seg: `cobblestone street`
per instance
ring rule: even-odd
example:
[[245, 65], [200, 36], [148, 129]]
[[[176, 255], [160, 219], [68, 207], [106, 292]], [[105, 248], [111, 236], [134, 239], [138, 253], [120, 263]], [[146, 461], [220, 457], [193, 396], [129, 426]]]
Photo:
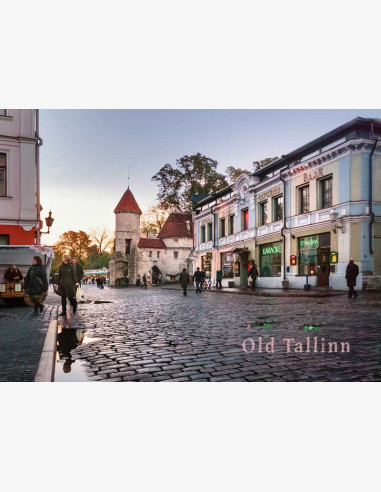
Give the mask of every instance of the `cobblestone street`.
[[[381, 381], [381, 296], [377, 294], [361, 294], [357, 300], [348, 299], [344, 294], [326, 298], [284, 297], [256, 297], [204, 291], [200, 295], [191, 290], [186, 298], [179, 290], [167, 290], [163, 288], [135, 289], [98, 289], [94, 286], [83, 286], [88, 303], [79, 305], [77, 315], [58, 319], [59, 344], [65, 349], [56, 365], [56, 381], [351, 381]], [[49, 321], [58, 317], [60, 298], [50, 293], [42, 316], [35, 320], [29, 307], [4, 307], [0, 309], [0, 381], [33, 381]], [[337, 342], [337, 352], [329, 353], [328, 342]], [[342, 351], [341, 343], [349, 342], [350, 352]], [[307, 352], [307, 337], [310, 346]], [[305, 330], [304, 325], [312, 329]]]
[[[357, 300], [348, 299], [345, 295], [326, 298], [267, 298], [225, 294], [204, 291], [201, 295], [191, 291], [186, 298], [178, 291], [159, 288], [139, 289], [98, 289], [93, 286], [83, 286], [87, 297], [94, 302], [79, 305], [78, 315], [69, 317], [67, 327], [87, 330], [83, 343], [71, 351], [71, 367], [83, 367], [87, 379], [94, 381], [354, 381], [381, 381], [381, 299], [379, 295], [361, 294]], [[274, 353], [265, 352], [265, 344], [271, 341], [274, 336]], [[338, 352], [328, 353], [328, 342], [337, 342]], [[61, 380], [62, 365], [57, 364], [55, 380]], [[349, 342], [350, 352], [341, 352], [341, 342]], [[305, 330], [304, 325], [319, 325], [318, 331]], [[76, 380], [75, 371], [71, 374], [69, 369], [68, 380]], [[251, 340], [247, 340], [243, 351], [244, 339], [252, 339], [256, 342], [254, 352]], [[262, 337], [262, 352], [258, 353], [259, 337]], [[306, 351], [307, 336], [310, 340], [310, 353]], [[315, 337], [317, 337], [317, 352], [313, 353]], [[286, 338], [291, 338], [288, 354]], [[65, 326], [61, 318], [59, 331]], [[94, 301], [108, 301], [96, 305]], [[51, 295], [50, 302], [58, 300]], [[325, 353], [321, 353], [323, 341]]]

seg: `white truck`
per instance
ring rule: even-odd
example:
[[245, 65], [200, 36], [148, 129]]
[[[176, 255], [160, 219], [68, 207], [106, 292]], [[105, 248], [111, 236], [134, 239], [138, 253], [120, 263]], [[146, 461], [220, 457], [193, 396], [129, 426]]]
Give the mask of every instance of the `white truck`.
[[[0, 245], [0, 302], [5, 302], [16, 299], [23, 299], [26, 305], [32, 306], [28, 295], [24, 289], [24, 284], [23, 280], [15, 282], [9, 281], [4, 278], [6, 271], [15, 264], [21, 272], [24, 279], [32, 263], [33, 256], [40, 256], [42, 259], [42, 263], [46, 271], [48, 282], [49, 280], [51, 264], [54, 257], [53, 251], [51, 247], [35, 245], [33, 246], [24, 246]], [[44, 295], [43, 300], [47, 297]]]

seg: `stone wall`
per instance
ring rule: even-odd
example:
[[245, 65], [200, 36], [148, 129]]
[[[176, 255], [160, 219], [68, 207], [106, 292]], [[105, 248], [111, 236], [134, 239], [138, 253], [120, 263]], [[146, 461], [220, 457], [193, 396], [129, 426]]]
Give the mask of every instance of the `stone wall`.
[[372, 275], [363, 274], [362, 277], [362, 290], [373, 291], [381, 291], [381, 276], [380, 274], [376, 274]]

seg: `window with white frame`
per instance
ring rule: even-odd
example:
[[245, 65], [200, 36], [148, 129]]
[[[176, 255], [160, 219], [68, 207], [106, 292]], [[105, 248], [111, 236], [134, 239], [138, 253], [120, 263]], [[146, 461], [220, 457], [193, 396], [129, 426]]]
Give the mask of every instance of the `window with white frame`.
[[0, 154], [0, 196], [7, 196], [7, 176], [6, 159], [6, 155], [4, 154]]

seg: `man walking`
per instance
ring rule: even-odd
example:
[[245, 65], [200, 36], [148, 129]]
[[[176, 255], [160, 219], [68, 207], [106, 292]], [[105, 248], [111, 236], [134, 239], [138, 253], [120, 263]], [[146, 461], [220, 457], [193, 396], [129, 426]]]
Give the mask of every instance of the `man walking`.
[[216, 273], [216, 288], [222, 288], [222, 270], [218, 270]]
[[182, 272], [180, 274], [179, 278], [181, 286], [183, 290], [183, 295], [187, 296], [187, 288], [190, 281], [190, 277], [188, 271], [187, 273], [186, 268], [183, 268]]
[[76, 257], [72, 257], [72, 264], [73, 264], [77, 280], [77, 281], [81, 286], [81, 282], [84, 275], [84, 273], [83, 269], [81, 265], [77, 263], [77, 261]]
[[251, 277], [252, 281], [252, 290], [256, 290], [255, 289], [256, 280], [259, 275], [259, 273], [256, 265], [254, 261], [249, 272], [249, 276]]
[[141, 287], [141, 288], [145, 287], [143, 288], [147, 289], [147, 277], [145, 273], [144, 274], [142, 280], [143, 283]]
[[195, 273], [194, 274], [194, 278], [196, 285], [196, 293], [201, 293], [201, 285], [203, 281], [203, 275], [198, 266], [197, 269]]
[[346, 274], [347, 286], [349, 287], [348, 296], [351, 299], [353, 294], [355, 299], [356, 298], [358, 297], [358, 293], [353, 289], [356, 285], [356, 279], [359, 274], [359, 266], [354, 263], [354, 259], [350, 258], [348, 265], [346, 269]]

